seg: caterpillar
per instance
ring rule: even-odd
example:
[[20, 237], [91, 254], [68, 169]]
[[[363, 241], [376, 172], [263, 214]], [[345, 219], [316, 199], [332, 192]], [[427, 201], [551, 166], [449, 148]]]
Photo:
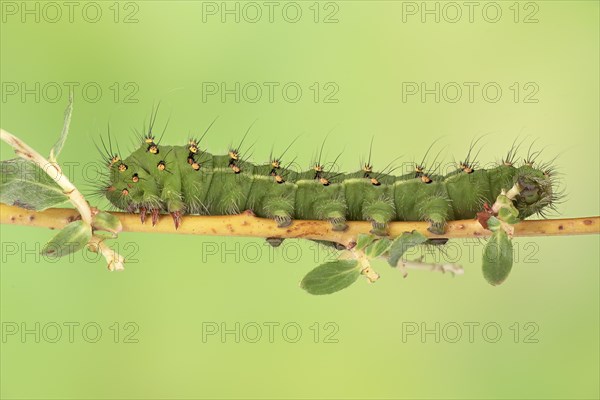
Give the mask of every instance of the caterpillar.
[[128, 156], [114, 153], [109, 134], [108, 145], [102, 140], [102, 148], [98, 147], [108, 167], [107, 180], [101, 184], [101, 191], [112, 205], [119, 209], [139, 214], [143, 224], [149, 215], [154, 225], [162, 214], [170, 214], [177, 229], [184, 214], [214, 215], [237, 214], [249, 208], [256, 216], [274, 219], [279, 228], [285, 229], [296, 219], [313, 219], [330, 221], [333, 230], [345, 230], [347, 221], [371, 221], [373, 234], [385, 236], [387, 224], [392, 221], [428, 221], [431, 233], [443, 234], [447, 221], [472, 218], [488, 204], [492, 204], [501, 191], [517, 183], [523, 188], [515, 203], [521, 219], [553, 209], [560, 193], [556, 191], [554, 170], [550, 163], [537, 165], [536, 159], [540, 152], [530, 152], [519, 166], [516, 162], [517, 145], [515, 141], [505, 157], [492, 168], [479, 168], [472, 151], [477, 141], [472, 141], [468, 154], [449, 173], [441, 174], [426, 167], [425, 162], [429, 149], [421, 163], [414, 163], [414, 170], [401, 175], [393, 175], [394, 169], [388, 165], [377, 172], [369, 159], [355, 172], [341, 173], [325, 166], [322, 159], [324, 140], [317, 158], [310, 168], [298, 172], [286, 165], [284, 157], [289, 147], [278, 157], [271, 157], [267, 163], [253, 164], [243, 150], [243, 144], [249, 131], [244, 135], [238, 146], [231, 146], [225, 154], [219, 155], [202, 150], [204, 144], [203, 140], [212, 123], [200, 138], [191, 138], [183, 145], [162, 145], [162, 135], [158, 139], [152, 132], [155, 115], [146, 134], [139, 134], [139, 147]]

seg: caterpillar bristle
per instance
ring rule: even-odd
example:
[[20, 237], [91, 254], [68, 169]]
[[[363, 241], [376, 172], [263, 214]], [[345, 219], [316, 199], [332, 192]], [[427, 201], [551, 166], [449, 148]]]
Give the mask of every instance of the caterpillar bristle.
[[520, 147], [527, 138], [527, 137], [523, 138], [523, 140], [517, 144], [518, 136], [513, 142], [506, 156], [502, 161], [502, 165], [503, 164], [507, 166], [513, 166], [517, 157], [518, 151]]
[[464, 161], [459, 162], [459, 167], [463, 172], [468, 173], [472, 173], [474, 170], [477, 163], [477, 158], [484, 146], [480, 146], [479, 149], [471, 160], [471, 154], [476, 145], [486, 136], [490, 134], [488, 133], [472, 139], [470, 144], [469, 149], [465, 158]]

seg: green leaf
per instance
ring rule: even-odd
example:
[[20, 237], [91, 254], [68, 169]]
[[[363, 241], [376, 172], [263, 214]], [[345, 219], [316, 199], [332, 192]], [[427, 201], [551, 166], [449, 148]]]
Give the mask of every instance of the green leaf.
[[0, 181], [0, 202], [32, 210], [41, 211], [54, 206], [59, 205], [67, 201], [68, 197], [64, 194], [62, 189], [47, 173], [35, 164], [22, 158], [14, 158], [16, 159], [5, 160], [0, 163], [1, 168]]
[[376, 235], [366, 234], [362, 234], [362, 233], [358, 235], [357, 242], [355, 249], [357, 250], [361, 250], [373, 242], [377, 237]]
[[509, 224], [515, 224], [519, 222], [518, 216], [519, 212], [515, 206], [512, 200], [505, 195], [501, 194], [497, 196], [495, 204], [499, 205], [498, 214], [498, 219], [499, 219]]
[[427, 237], [420, 233], [416, 231], [410, 232], [405, 232], [393, 241], [389, 250], [389, 255], [388, 262], [392, 267], [396, 267], [399, 261], [405, 252], [410, 248], [418, 245], [423, 243], [427, 241]]
[[117, 234], [123, 230], [122, 225], [119, 219], [115, 216], [109, 213], [105, 212], [100, 212], [96, 215], [95, 215], [92, 223], [92, 227], [96, 230], [105, 231], [111, 233], [114, 238]]
[[392, 242], [386, 238], [382, 238], [369, 245], [365, 250], [365, 253], [368, 258], [375, 258], [383, 254], [389, 249]]
[[513, 202], [504, 194], [501, 194], [497, 196], [496, 201], [495, 203], [499, 205], [501, 206], [499, 207], [509, 207], [513, 206]]
[[484, 249], [483, 258], [483, 275], [488, 282], [493, 285], [499, 285], [507, 278], [511, 270], [513, 262], [513, 250], [512, 243], [506, 232], [501, 229], [497, 229], [489, 239]]
[[487, 220], [488, 230], [494, 232], [498, 230], [501, 229], [502, 225], [501, 221], [497, 218], [493, 216], [492, 216]]
[[511, 207], [503, 207], [499, 209], [498, 214], [498, 218], [503, 221], [509, 224], [515, 224], [519, 222], [519, 217], [518, 219], [519, 212], [515, 207], [511, 205]]
[[359, 276], [361, 271], [358, 267], [358, 260], [338, 260], [325, 263], [315, 268], [306, 275], [301, 282], [300, 286], [309, 293], [315, 295], [322, 295], [334, 293], [347, 287], [356, 281]]
[[73, 109], [73, 95], [72, 91], [69, 95], [69, 103], [65, 111], [64, 118], [63, 126], [62, 130], [61, 135], [58, 140], [52, 148], [50, 152], [49, 161], [56, 163], [57, 162], [57, 158], [61, 151], [68, 135], [71, 120]]
[[91, 226], [80, 220], [69, 223], [52, 238], [44, 247], [41, 252], [42, 255], [56, 258], [61, 257], [80, 250], [89, 242], [92, 237], [92, 231]]

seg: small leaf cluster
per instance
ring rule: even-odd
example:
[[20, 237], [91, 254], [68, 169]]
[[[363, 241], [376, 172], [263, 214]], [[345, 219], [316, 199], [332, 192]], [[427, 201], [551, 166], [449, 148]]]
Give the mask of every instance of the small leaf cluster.
[[366, 276], [369, 281], [374, 282], [379, 276], [371, 269], [370, 260], [381, 257], [387, 260], [390, 266], [396, 267], [404, 254], [409, 248], [422, 244], [427, 241], [427, 237], [416, 231], [404, 233], [393, 240], [370, 234], [359, 234], [355, 246], [346, 254], [350, 259], [340, 259], [322, 264], [310, 271], [300, 282], [300, 286], [310, 294], [318, 295], [331, 294], [346, 288], [356, 281], [361, 274]]

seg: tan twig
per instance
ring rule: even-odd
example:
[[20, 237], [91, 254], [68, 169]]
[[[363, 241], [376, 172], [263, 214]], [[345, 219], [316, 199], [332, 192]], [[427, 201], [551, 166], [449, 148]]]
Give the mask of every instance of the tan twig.
[[107, 262], [109, 271], [119, 271], [124, 269], [125, 258], [116, 252], [112, 249], [104, 242], [104, 238], [94, 235], [88, 244], [89, 250], [103, 255]]
[[[276, 221], [256, 217], [250, 212], [228, 216], [184, 216], [180, 228], [176, 230], [169, 215], [164, 215], [154, 227], [149, 223], [141, 224], [139, 215], [119, 212], [112, 212], [121, 220], [124, 232], [142, 232], [205, 235], [212, 236], [233, 236], [291, 238], [299, 238], [332, 241], [348, 246], [355, 240], [359, 233], [368, 233], [371, 228], [370, 222], [348, 221], [348, 229], [342, 232], [332, 231], [329, 221], [296, 220], [288, 228], [277, 228]], [[514, 236], [546, 236], [596, 234], [600, 234], [600, 216], [593, 217], [547, 220], [528, 220], [516, 224]], [[18, 207], [0, 204], [0, 223], [43, 227], [53, 229], [60, 229], [79, 215], [74, 209], [59, 208], [50, 209], [40, 212], [30, 211]], [[431, 238], [473, 238], [490, 236], [491, 232], [485, 229], [475, 220], [448, 221], [447, 232], [443, 235], [435, 235], [427, 230], [428, 222], [391, 222], [389, 228], [390, 237], [395, 237], [405, 232], [415, 230]]]

